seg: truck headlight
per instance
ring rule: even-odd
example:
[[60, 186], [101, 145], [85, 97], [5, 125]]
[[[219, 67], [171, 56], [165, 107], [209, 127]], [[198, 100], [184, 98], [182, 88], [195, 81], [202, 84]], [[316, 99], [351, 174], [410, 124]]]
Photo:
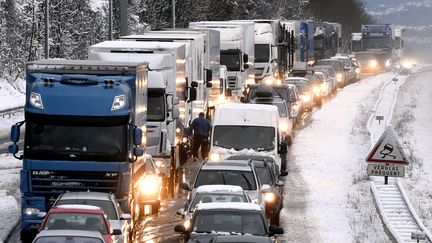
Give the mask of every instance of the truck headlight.
[[119, 96], [115, 96], [113, 101], [111, 111], [114, 111], [122, 108], [125, 107], [126, 103], [126, 96], [124, 95], [117, 95]]
[[23, 213], [29, 216], [34, 215], [36, 215], [41, 211], [37, 208], [25, 208], [23, 211]]
[[275, 196], [273, 192], [266, 192], [268, 193], [264, 193], [264, 201], [270, 203], [274, 202], [275, 200]]
[[369, 67], [371, 68], [375, 68], [379, 65], [378, 64], [376, 60], [370, 60], [369, 63]]
[[31, 105], [32, 105], [37, 108], [43, 109], [43, 104], [42, 99], [40, 94], [35, 92], [31, 92], [29, 100]]
[[143, 193], [145, 195], [152, 195], [156, 194], [159, 190], [160, 186], [158, 178], [155, 176], [144, 176], [143, 178], [139, 180], [139, 188], [142, 194]]
[[219, 153], [211, 153], [210, 156], [210, 160], [215, 161], [217, 161], [221, 159], [221, 157]]

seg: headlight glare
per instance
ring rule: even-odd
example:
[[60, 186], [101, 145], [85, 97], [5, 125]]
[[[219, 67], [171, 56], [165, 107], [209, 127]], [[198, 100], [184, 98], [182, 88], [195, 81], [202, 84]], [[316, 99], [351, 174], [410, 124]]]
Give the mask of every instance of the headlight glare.
[[219, 153], [211, 153], [210, 156], [210, 160], [215, 161], [217, 161], [221, 159], [221, 157]]
[[139, 188], [142, 193], [146, 195], [150, 195], [155, 194], [158, 192], [160, 185], [157, 177], [152, 175], [144, 175], [144, 177], [139, 180]]
[[275, 201], [275, 196], [273, 192], [266, 192], [268, 193], [264, 193], [264, 198], [265, 202], [266, 202], [270, 203]]
[[25, 214], [29, 216], [34, 215], [36, 215], [41, 211], [37, 208], [26, 208], [23, 210], [24, 214]]

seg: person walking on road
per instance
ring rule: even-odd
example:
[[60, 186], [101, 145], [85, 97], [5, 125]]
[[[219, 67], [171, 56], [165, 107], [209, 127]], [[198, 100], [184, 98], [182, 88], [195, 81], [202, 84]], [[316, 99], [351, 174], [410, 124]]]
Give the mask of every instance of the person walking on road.
[[204, 149], [203, 142], [206, 142], [209, 136], [210, 131], [211, 129], [211, 125], [209, 121], [204, 117], [205, 115], [202, 111], [200, 114], [199, 112], [199, 117], [193, 120], [191, 124], [191, 128], [193, 131], [193, 153], [194, 161], [197, 161], [199, 148], [201, 147], [201, 154], [204, 160]]

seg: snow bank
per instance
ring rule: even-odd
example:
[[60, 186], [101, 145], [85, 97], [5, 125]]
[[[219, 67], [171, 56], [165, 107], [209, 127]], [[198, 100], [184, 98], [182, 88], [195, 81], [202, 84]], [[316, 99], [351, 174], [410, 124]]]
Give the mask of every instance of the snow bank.
[[385, 234], [370, 193], [369, 184], [366, 174], [366, 163], [364, 159], [368, 152], [370, 147], [366, 124], [382, 86], [394, 77], [392, 73], [387, 73], [367, 78], [346, 87], [338, 93], [336, 97], [312, 114], [311, 123], [297, 134], [289, 159], [289, 173], [285, 185], [285, 200], [281, 218], [285, 231], [284, 238], [289, 241], [312, 242], [388, 242], [389, 240]]
[[23, 106], [25, 102], [25, 96], [23, 92], [25, 92], [25, 85], [24, 80], [19, 80], [15, 82], [15, 86], [12, 86], [8, 81], [4, 79], [0, 79], [0, 95], [1, 99], [0, 106], [0, 111], [2, 110]]

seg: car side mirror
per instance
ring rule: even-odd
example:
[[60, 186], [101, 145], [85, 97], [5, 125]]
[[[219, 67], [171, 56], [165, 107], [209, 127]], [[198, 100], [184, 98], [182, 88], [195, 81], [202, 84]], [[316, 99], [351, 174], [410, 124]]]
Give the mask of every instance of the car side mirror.
[[284, 177], [288, 175], [288, 171], [284, 170], [286, 171], [282, 171], [279, 176]]
[[126, 213], [122, 214], [120, 219], [123, 220], [130, 220], [131, 219], [131, 215], [129, 214], [124, 214]]
[[112, 231], [112, 235], [121, 235], [122, 233], [123, 232], [119, 229], [113, 229]]
[[180, 216], [182, 216], [183, 215], [185, 210], [183, 209], [185, 208], [178, 208], [180, 209], [176, 210], [176, 214]]
[[243, 61], [244, 63], [248, 62], [248, 54], [245, 54], [244, 52], [243, 57]]
[[133, 133], [134, 134], [133, 141], [134, 145], [141, 145], [142, 143], [142, 134], [143, 136], [142, 129], [140, 128], [134, 128]]
[[181, 184], [181, 188], [187, 191], [191, 191], [190, 186], [188, 182], [182, 182]]
[[15, 124], [16, 125], [12, 125], [11, 130], [10, 136], [10, 140], [15, 143], [17, 143], [19, 141], [20, 135], [20, 126], [19, 126]]
[[174, 120], [178, 119], [179, 117], [179, 108], [177, 105], [173, 107], [172, 110], [171, 119]]
[[270, 225], [272, 226], [269, 227], [270, 235], [272, 236], [278, 234], [284, 234], [284, 230], [282, 228]]
[[174, 230], [176, 233], [180, 233], [183, 234], [187, 233], [186, 227], [182, 224], [179, 224], [175, 226]]
[[192, 81], [191, 83], [191, 87], [196, 87], [194, 88], [198, 87], [198, 82], [196, 81]]
[[44, 218], [45, 217], [47, 213], [45, 212], [38, 212], [37, 215], [38, 218]]
[[277, 185], [275, 186], [282, 187], [283, 187], [285, 183], [283, 182], [285, 181], [278, 180], [275, 184]]

